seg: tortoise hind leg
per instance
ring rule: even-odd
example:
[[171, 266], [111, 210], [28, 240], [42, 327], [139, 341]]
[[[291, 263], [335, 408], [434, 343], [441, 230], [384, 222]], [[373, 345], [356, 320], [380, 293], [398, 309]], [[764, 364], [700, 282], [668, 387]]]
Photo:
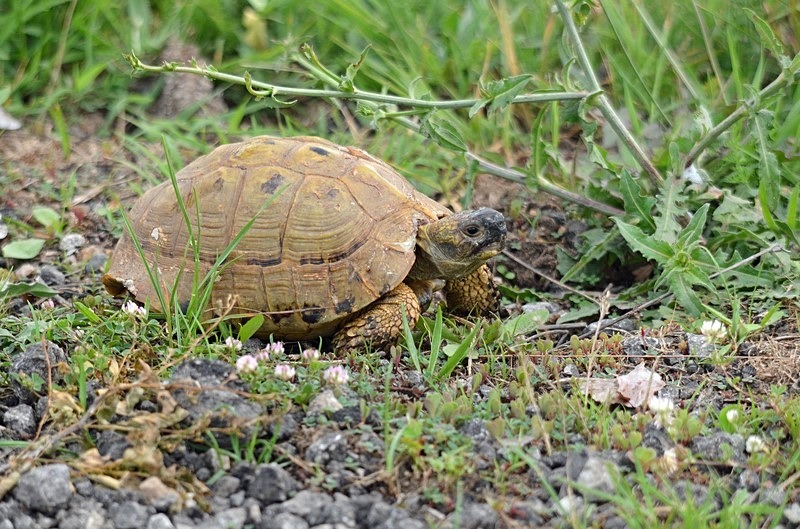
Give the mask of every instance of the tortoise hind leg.
[[333, 337], [332, 344], [335, 351], [363, 350], [367, 346], [375, 351], [395, 344], [402, 335], [403, 331], [402, 319], [403, 315], [402, 307], [405, 306], [406, 316], [409, 326], [413, 328], [419, 318], [421, 310], [417, 293], [405, 283], [401, 283], [385, 295], [372, 303], [349, 319]]
[[446, 296], [449, 312], [458, 315], [464, 315], [474, 312], [481, 314], [497, 311], [500, 304], [500, 294], [494, 282], [491, 270], [487, 265], [483, 265], [472, 273], [454, 280], [448, 280], [444, 290]]

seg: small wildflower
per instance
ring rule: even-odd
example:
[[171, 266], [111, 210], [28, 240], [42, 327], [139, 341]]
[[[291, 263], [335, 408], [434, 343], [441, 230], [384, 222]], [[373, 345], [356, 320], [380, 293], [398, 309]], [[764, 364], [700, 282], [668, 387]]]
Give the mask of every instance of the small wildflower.
[[284, 344], [279, 341], [269, 344], [267, 347], [269, 350], [270, 355], [281, 355], [285, 352]]
[[739, 416], [739, 412], [737, 409], [733, 408], [729, 409], [726, 413], [726, 418], [729, 423], [734, 424], [738, 422]]
[[254, 355], [257, 360], [262, 362], [266, 362], [270, 360], [269, 347], [265, 347], [261, 349]]
[[349, 378], [348, 372], [343, 366], [339, 365], [335, 365], [330, 367], [324, 372], [323, 377], [326, 383], [334, 385], [343, 385], [347, 383]]
[[128, 299], [122, 306], [122, 311], [132, 316], [136, 317], [140, 317], [144, 318], [146, 315], [146, 311], [144, 307], [140, 306], [133, 301]]
[[654, 414], [654, 419], [657, 426], [668, 427], [672, 421], [672, 413], [675, 407], [674, 403], [671, 399], [664, 397], [651, 397], [648, 401], [648, 407]]
[[47, 299], [43, 301], [42, 301], [40, 305], [42, 309], [50, 310], [54, 308], [55, 304], [53, 300], [51, 299]]
[[225, 340], [225, 345], [229, 348], [235, 351], [237, 351], [241, 350], [243, 345], [241, 341], [235, 338], [229, 336]]
[[315, 348], [309, 348], [302, 351], [301, 355], [304, 361], [309, 362], [319, 360], [320, 356], [319, 350]]
[[760, 436], [751, 435], [746, 439], [745, 448], [748, 453], [764, 452], [767, 449], [766, 444]]
[[257, 359], [253, 355], [247, 354], [238, 358], [236, 362], [236, 368], [239, 373], [246, 373], [256, 371], [258, 364]]
[[727, 331], [726, 326], [720, 320], [713, 320], [709, 321], [704, 321], [701, 326], [700, 333], [706, 337], [707, 342], [712, 343], [721, 340], [726, 337]]
[[295, 368], [290, 365], [286, 364], [279, 364], [275, 366], [275, 376], [280, 379], [285, 381], [289, 381], [293, 379], [296, 373]]
[[678, 460], [677, 453], [675, 447], [670, 448], [665, 450], [662, 456], [661, 461], [663, 469], [666, 473], [670, 474], [674, 474], [679, 468], [678, 464]]

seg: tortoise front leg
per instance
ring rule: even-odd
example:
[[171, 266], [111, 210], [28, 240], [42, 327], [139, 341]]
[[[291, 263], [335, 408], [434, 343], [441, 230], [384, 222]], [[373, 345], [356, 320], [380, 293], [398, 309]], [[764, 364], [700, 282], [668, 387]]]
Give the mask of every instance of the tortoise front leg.
[[448, 311], [457, 315], [465, 315], [471, 313], [485, 314], [496, 311], [500, 304], [500, 294], [494, 282], [491, 269], [484, 264], [472, 273], [454, 280], [448, 280], [444, 290], [447, 299]]
[[415, 326], [421, 311], [417, 293], [405, 283], [401, 283], [387, 294], [375, 301], [353, 316], [344, 325], [333, 337], [332, 343], [334, 350], [338, 352], [361, 350], [368, 346], [374, 351], [385, 349], [394, 344], [399, 340], [403, 332], [402, 317], [404, 305], [408, 324], [411, 328]]

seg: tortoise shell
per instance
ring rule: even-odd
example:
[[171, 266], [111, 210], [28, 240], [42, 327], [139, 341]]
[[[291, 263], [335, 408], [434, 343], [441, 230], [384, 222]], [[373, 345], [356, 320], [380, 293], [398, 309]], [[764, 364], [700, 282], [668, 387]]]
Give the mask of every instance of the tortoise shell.
[[[186, 206], [195, 236], [199, 238], [199, 277], [203, 278], [223, 251], [249, 221], [255, 220], [228, 258], [213, 287], [211, 304], [245, 317], [263, 313], [265, 321], [257, 335], [287, 339], [301, 339], [332, 334], [346, 317], [370, 304], [403, 281], [414, 264], [417, 226], [450, 214], [448, 209], [417, 191], [389, 165], [356, 148], [343, 147], [315, 137], [256, 137], [243, 142], [221, 146], [176, 173], [179, 192]], [[175, 287], [178, 304], [190, 302], [195, 261], [186, 224], [170, 181], [148, 190], [134, 205], [129, 214], [134, 234], [150, 267], [155, 269], [167, 295]], [[113, 295], [129, 294], [157, 311], [163, 310], [134, 242], [126, 231], [115, 248], [104, 284]]]

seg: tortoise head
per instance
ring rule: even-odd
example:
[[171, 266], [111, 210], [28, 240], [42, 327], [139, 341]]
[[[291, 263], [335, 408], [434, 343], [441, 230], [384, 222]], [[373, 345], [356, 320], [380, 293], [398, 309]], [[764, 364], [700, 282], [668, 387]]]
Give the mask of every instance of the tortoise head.
[[411, 273], [412, 277], [422, 279], [454, 279], [471, 273], [503, 249], [507, 232], [504, 216], [494, 209], [481, 208], [451, 215], [419, 227], [417, 235], [417, 260]]

